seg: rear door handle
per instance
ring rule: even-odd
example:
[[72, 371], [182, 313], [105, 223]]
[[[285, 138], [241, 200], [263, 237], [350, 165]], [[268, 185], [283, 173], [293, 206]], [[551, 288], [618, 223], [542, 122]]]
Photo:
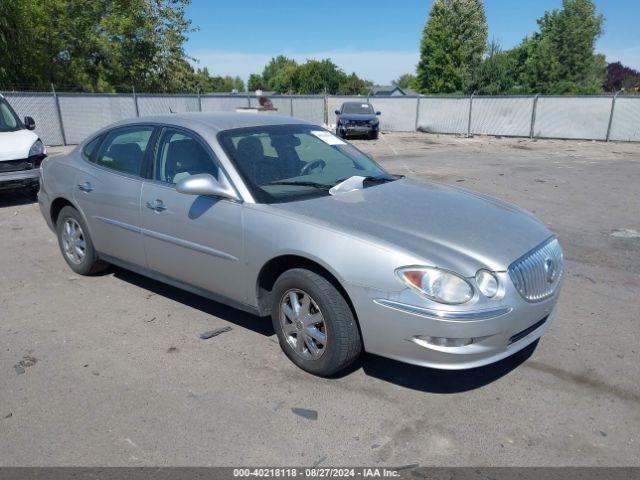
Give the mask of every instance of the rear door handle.
[[94, 189], [90, 182], [84, 182], [84, 183], [77, 185], [78, 189], [82, 191], [87, 193], [93, 191]]
[[146, 202], [146, 207], [157, 212], [161, 212], [166, 210], [167, 208], [161, 200], [158, 199], [153, 202]]

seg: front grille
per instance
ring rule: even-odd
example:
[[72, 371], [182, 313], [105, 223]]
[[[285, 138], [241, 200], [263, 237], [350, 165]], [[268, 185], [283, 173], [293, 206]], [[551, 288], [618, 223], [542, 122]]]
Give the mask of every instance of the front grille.
[[562, 250], [557, 238], [551, 238], [511, 264], [508, 270], [511, 279], [521, 296], [528, 302], [539, 302], [553, 295], [559, 286], [564, 267]]
[[509, 345], [510, 345], [520, 340], [539, 328], [548, 320], [548, 315], [541, 320], [524, 330], [510, 337], [509, 341]]
[[30, 170], [39, 167], [41, 163], [44, 158], [41, 154], [37, 156], [32, 156], [28, 158], [16, 160], [0, 161], [0, 173], [14, 172], [19, 171]]

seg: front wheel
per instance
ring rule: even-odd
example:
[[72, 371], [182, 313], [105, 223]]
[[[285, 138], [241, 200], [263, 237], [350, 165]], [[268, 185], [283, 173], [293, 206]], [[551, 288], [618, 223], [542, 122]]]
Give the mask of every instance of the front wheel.
[[83, 275], [91, 275], [105, 269], [108, 265], [98, 258], [87, 228], [79, 212], [74, 207], [66, 206], [60, 212], [56, 224], [56, 228], [59, 244], [63, 257], [71, 269], [76, 273]]
[[306, 269], [292, 269], [282, 274], [277, 280], [273, 290], [272, 321], [282, 349], [292, 362], [304, 370], [313, 374], [324, 376], [331, 375], [347, 367], [361, 354], [362, 346], [358, 326], [349, 305], [339, 291], [323, 277]]

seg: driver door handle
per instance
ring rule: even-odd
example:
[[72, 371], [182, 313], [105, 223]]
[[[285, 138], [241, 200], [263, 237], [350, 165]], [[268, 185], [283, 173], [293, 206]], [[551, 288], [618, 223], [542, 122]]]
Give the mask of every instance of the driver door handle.
[[158, 199], [153, 202], [146, 202], [146, 207], [157, 212], [162, 212], [166, 210], [167, 208], [164, 204], [160, 199]]
[[86, 193], [90, 192], [94, 190], [93, 186], [88, 182], [84, 182], [84, 183], [77, 185], [78, 189]]

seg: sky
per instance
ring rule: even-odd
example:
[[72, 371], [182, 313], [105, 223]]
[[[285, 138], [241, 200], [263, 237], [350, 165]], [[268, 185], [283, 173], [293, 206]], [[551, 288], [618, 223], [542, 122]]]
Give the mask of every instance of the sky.
[[[402, 74], [415, 71], [421, 34], [433, 0], [272, 0], [268, 2], [257, 0], [225, 1], [217, 0], [193, 0], [185, 13], [200, 30], [191, 34], [185, 48], [189, 54], [199, 60], [197, 67], [208, 67], [210, 74], [239, 76], [246, 80], [251, 73], [260, 73], [271, 57], [282, 54], [302, 62], [309, 58], [319, 59], [330, 58], [347, 73], [354, 72], [363, 78], [384, 86]], [[598, 11], [605, 15], [604, 33], [597, 43], [596, 51], [605, 54], [609, 62], [619, 61], [640, 71], [640, 0], [595, 0]], [[484, 0], [489, 27], [489, 38], [497, 38], [505, 49], [516, 46], [523, 37], [536, 30], [536, 20], [547, 10], [561, 7], [562, 0]]]

